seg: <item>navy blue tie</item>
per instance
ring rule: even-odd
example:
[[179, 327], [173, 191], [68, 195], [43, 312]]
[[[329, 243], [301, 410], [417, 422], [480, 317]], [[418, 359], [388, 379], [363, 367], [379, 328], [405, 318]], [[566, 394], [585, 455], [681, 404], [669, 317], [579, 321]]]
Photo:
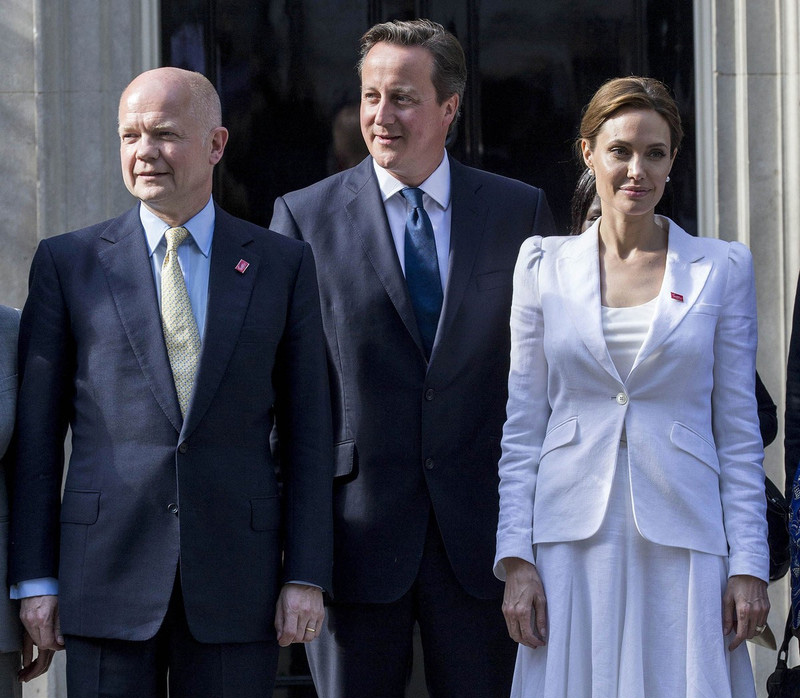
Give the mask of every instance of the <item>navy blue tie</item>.
[[403, 188], [401, 193], [411, 206], [407, 217], [405, 229], [405, 275], [412, 303], [421, 335], [426, 356], [429, 359], [435, 337], [443, 300], [443, 295], [434, 235], [432, 225], [428, 215], [423, 206], [423, 191], [418, 188]]

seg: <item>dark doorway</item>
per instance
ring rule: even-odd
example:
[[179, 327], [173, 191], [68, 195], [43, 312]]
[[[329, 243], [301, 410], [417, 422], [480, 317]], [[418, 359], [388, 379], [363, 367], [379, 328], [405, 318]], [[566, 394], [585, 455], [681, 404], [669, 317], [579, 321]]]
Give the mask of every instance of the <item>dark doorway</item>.
[[556, 0], [541, 2], [526, 0], [429, 0], [410, 2], [399, 0], [191, 0], [162, 0], [162, 63], [196, 69], [208, 75], [221, 94], [225, 123], [232, 135], [217, 177], [215, 197], [232, 213], [266, 226], [276, 196], [315, 182], [363, 154], [355, 117], [360, 91], [355, 70], [358, 38], [373, 22], [424, 15], [442, 23], [459, 38], [467, 54], [469, 77], [463, 118], [448, 150], [462, 162], [544, 187], [561, 230], [567, 231], [569, 201], [579, 170], [571, 150], [582, 108], [602, 81], [618, 75], [641, 74], [660, 78], [672, 88], [681, 108], [687, 134], [661, 208], [690, 232], [696, 233], [696, 199], [694, 129], [693, 9], [691, 0]]

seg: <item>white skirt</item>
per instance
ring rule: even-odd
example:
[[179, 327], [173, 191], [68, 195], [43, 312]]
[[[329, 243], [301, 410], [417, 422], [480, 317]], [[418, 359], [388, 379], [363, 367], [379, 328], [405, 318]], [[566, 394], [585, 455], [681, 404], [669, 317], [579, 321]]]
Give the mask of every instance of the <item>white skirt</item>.
[[608, 510], [599, 532], [585, 541], [537, 545], [536, 564], [544, 585], [549, 619], [547, 645], [535, 650], [519, 645], [511, 698], [741, 698], [756, 698], [746, 642], [731, 653], [726, 649], [733, 636], [722, 636], [722, 598], [727, 580], [727, 558], [650, 543], [638, 532], [633, 515], [626, 447], [621, 446]]

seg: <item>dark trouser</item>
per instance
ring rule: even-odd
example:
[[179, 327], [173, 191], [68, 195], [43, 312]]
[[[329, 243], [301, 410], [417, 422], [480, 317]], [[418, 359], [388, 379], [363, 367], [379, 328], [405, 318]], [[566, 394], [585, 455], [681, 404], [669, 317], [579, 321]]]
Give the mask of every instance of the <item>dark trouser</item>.
[[22, 694], [22, 685], [17, 678], [17, 673], [21, 667], [21, 656], [19, 651], [14, 652], [0, 653], [0, 698], [20, 698]]
[[177, 582], [164, 622], [155, 637], [145, 641], [133, 641], [91, 638], [69, 635], [65, 636], [67, 665], [67, 686], [69, 698], [166, 698], [168, 688], [170, 698], [267, 698], [272, 695], [278, 656], [277, 641], [234, 644], [213, 644], [199, 643], [191, 635], [186, 620], [180, 586]]
[[411, 674], [413, 625], [419, 623], [424, 658], [425, 675], [430, 698], [499, 698], [509, 695], [517, 647], [508, 635], [499, 599], [476, 599], [465, 592], [454, 576], [432, 514], [423, 556], [417, 577], [411, 589], [397, 601], [389, 604], [356, 604], [331, 602], [326, 609], [326, 621], [318, 638], [307, 646], [309, 661], [320, 698], [403, 698]]

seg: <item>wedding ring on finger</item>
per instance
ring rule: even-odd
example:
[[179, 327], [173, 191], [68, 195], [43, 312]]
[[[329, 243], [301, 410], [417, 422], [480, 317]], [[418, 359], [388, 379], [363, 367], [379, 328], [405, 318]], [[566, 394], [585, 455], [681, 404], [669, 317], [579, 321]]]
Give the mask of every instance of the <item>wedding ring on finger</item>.
[[309, 626], [308, 625], [305, 629], [306, 632], [316, 633], [316, 629]]
[[756, 625], [755, 627], [755, 631], [757, 635], [761, 634], [765, 629], [766, 628], [766, 624], [762, 625]]

